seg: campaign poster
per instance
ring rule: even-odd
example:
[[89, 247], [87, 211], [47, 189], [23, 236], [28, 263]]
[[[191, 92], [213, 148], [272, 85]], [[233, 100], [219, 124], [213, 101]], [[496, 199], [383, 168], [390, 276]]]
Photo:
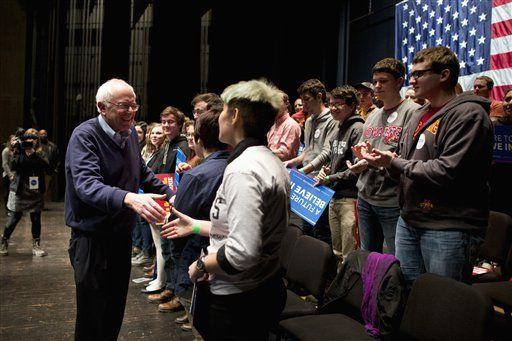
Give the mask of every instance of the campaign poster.
[[[155, 174], [156, 177], [161, 180], [163, 184], [169, 186], [173, 192], [176, 192], [176, 188], [174, 186], [174, 175], [172, 174]], [[166, 200], [158, 200], [157, 198], [156, 202], [166, 211], [166, 217], [165, 219], [170, 216], [171, 212], [171, 204]], [[157, 224], [155, 225], [162, 225], [166, 222], [164, 221], [160, 221], [155, 223]]]
[[494, 135], [495, 139], [493, 151], [493, 160], [497, 162], [503, 162], [512, 163], [512, 126], [508, 125], [504, 125], [502, 126], [494, 126]]
[[177, 149], [175, 166], [174, 181], [174, 187], [177, 188], [180, 180], [180, 174], [177, 172], [178, 166], [181, 163], [185, 163], [186, 161], [186, 156], [181, 149]]
[[309, 223], [315, 225], [325, 209], [326, 209], [334, 193], [334, 191], [325, 186], [320, 186], [314, 187], [316, 180], [295, 170], [291, 170], [290, 173], [290, 196], [291, 210]]

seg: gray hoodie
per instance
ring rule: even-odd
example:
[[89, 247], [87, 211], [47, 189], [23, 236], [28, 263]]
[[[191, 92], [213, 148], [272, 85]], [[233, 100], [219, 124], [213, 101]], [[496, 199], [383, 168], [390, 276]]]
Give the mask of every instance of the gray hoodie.
[[304, 166], [308, 164], [319, 155], [323, 152], [328, 154], [330, 151], [330, 141], [337, 135], [338, 129], [338, 123], [331, 117], [329, 109], [326, 108], [324, 111], [317, 115], [312, 115], [306, 120], [305, 127], [305, 136], [304, 140], [305, 146], [303, 152], [305, 155], [303, 161]]
[[[367, 141], [371, 143], [372, 147], [384, 151], [396, 151], [401, 137], [403, 128], [415, 113], [417, 113], [420, 106], [412, 101], [408, 100], [404, 100], [398, 107], [392, 110], [386, 111], [382, 109], [375, 110], [367, 119], [363, 127], [363, 133], [360, 141]], [[397, 179], [392, 178], [386, 169], [370, 167], [360, 175], [357, 183], [358, 195], [371, 204], [380, 207], [398, 207], [397, 187], [398, 183]]]

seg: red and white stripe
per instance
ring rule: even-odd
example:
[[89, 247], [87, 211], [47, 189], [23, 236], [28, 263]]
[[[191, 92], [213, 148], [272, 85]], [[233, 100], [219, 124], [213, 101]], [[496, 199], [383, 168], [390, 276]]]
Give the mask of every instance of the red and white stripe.
[[462, 86], [464, 90], [471, 90], [476, 76], [485, 75], [493, 79], [494, 85], [492, 96], [495, 100], [501, 101], [503, 99], [505, 90], [512, 87], [512, 0], [493, 0], [492, 8], [491, 27], [492, 31], [491, 33], [490, 70], [480, 73], [464, 76], [459, 78], [459, 82]]

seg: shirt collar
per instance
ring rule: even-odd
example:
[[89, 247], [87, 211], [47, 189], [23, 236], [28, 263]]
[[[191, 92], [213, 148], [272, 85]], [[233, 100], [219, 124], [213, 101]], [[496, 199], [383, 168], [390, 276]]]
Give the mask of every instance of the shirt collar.
[[109, 137], [113, 138], [115, 134], [115, 132], [109, 125], [105, 120], [103, 116], [100, 114], [98, 117], [99, 123], [102, 128], [107, 134]]
[[276, 119], [275, 122], [278, 126], [279, 125], [284, 122], [284, 121], [290, 117], [289, 113], [286, 113]]
[[116, 144], [122, 148], [123, 148], [127, 140], [131, 134], [131, 129], [126, 130], [128, 131], [119, 132], [115, 132], [106, 121], [102, 115], [101, 114], [98, 116], [98, 120], [100, 125], [105, 132]]

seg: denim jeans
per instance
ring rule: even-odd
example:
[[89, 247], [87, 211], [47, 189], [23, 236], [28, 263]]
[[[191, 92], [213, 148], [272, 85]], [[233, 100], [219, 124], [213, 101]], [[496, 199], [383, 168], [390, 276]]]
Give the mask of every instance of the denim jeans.
[[383, 207], [372, 205], [360, 197], [358, 197], [358, 218], [361, 243], [361, 248], [366, 251], [382, 253], [395, 254], [395, 238], [396, 226], [400, 211], [398, 207]]
[[136, 224], [132, 232], [133, 245], [139, 248], [144, 251], [149, 252], [151, 248], [153, 239], [151, 233], [151, 229], [148, 223], [144, 219], [137, 215], [136, 220]]
[[312, 225], [303, 219], [301, 228], [304, 234], [325, 242], [331, 246], [332, 245], [330, 228], [329, 223], [329, 211], [328, 206], [319, 218], [316, 224]]
[[425, 272], [434, 273], [443, 276], [449, 277], [459, 281], [469, 281], [472, 269], [471, 262], [471, 255], [472, 233], [466, 230], [443, 230], [421, 229], [414, 228], [409, 225], [400, 217], [397, 224], [396, 237], [396, 256], [400, 262], [407, 285], [410, 286], [418, 276]]
[[169, 239], [161, 237], [161, 241], [162, 253], [164, 264], [164, 270], [166, 279], [166, 288], [174, 292], [176, 280], [176, 266], [173, 261], [172, 254], [172, 241]]

